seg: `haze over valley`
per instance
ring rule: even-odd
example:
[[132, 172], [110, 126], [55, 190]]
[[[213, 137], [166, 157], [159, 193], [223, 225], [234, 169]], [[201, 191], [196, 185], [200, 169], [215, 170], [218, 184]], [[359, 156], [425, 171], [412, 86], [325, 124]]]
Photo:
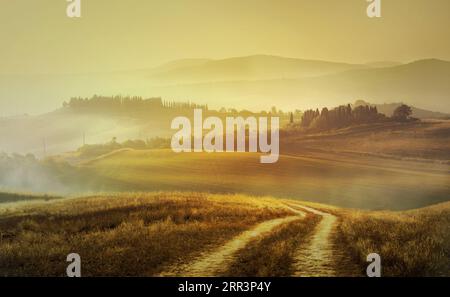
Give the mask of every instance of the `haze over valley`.
[[400, 65], [383, 67], [364, 64], [349, 64], [297, 59], [263, 55], [215, 60], [198, 59], [174, 61], [156, 68], [109, 73], [95, 73], [64, 75], [0, 75], [0, 99], [1, 116], [44, 113], [59, 108], [62, 102], [72, 97], [90, 97], [94, 95], [115, 95], [153, 97], [161, 97], [167, 100], [184, 101], [188, 100], [201, 104], [207, 104], [212, 108], [230, 107], [254, 111], [267, 110], [274, 105], [283, 110], [318, 108], [325, 106], [335, 106], [361, 99], [377, 104], [403, 102], [419, 108], [446, 113], [450, 113], [450, 101], [448, 97], [450, 90], [450, 62], [434, 59], [422, 60]]

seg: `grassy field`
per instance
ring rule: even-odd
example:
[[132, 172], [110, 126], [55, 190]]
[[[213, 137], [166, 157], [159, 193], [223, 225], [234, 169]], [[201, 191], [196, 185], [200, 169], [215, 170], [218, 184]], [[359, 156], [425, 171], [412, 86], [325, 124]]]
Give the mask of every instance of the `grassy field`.
[[352, 254], [355, 260], [362, 264], [366, 261], [365, 256], [373, 250], [382, 255], [383, 275], [388, 276], [450, 276], [450, 202], [418, 210], [409, 211], [401, 213], [389, 212], [375, 212], [371, 213], [354, 211], [341, 214], [342, 220], [339, 230], [344, 245]]
[[[339, 223], [333, 239], [338, 250], [345, 251], [346, 258], [338, 257], [335, 264], [340, 275], [345, 276], [365, 275], [366, 257], [369, 253], [376, 252], [382, 256], [382, 268], [384, 276], [450, 276], [450, 201], [423, 208], [405, 211], [372, 211], [348, 209], [308, 202], [301, 202], [305, 205], [336, 215], [339, 219]], [[350, 259], [351, 263], [362, 269], [358, 271], [345, 269], [349, 264], [344, 262]]]
[[[125, 148], [108, 150], [82, 157], [76, 152], [54, 156], [41, 160], [25, 156], [20, 157], [3, 155], [0, 173], [0, 191], [23, 191], [81, 196], [87, 193], [157, 191], [182, 191], [263, 195], [317, 202], [349, 208], [377, 210], [401, 210], [412, 209], [447, 201], [450, 194], [450, 137], [450, 121], [424, 121], [418, 122], [359, 125], [341, 129], [313, 133], [287, 129], [282, 131], [280, 144], [281, 154], [279, 161], [273, 164], [261, 164], [259, 153], [189, 153], [175, 154], [169, 149], [135, 149]], [[2, 195], [0, 203], [22, 198], [26, 196]]]
[[283, 143], [284, 153], [296, 154], [311, 151], [333, 152], [341, 154], [344, 153], [351, 153], [355, 156], [362, 155], [367, 155], [380, 157], [386, 159], [393, 160], [397, 159], [404, 160], [412, 160], [424, 162], [438, 162], [450, 165], [450, 120], [425, 120], [416, 122], [396, 123], [391, 122], [352, 126], [342, 129], [318, 132], [314, 133], [296, 133], [288, 131], [281, 139]]
[[[65, 258], [69, 253], [78, 252], [82, 259], [82, 271], [84, 276], [142, 276], [157, 275], [170, 266], [186, 263], [202, 255], [205, 250], [214, 250], [244, 231], [264, 221], [294, 215], [284, 204], [293, 200], [287, 200], [239, 195], [220, 195], [201, 193], [161, 192], [107, 195], [66, 199], [22, 206], [0, 213], [0, 276], [64, 276], [66, 265]], [[382, 256], [383, 276], [450, 276], [449, 264], [450, 236], [450, 202], [422, 209], [399, 212], [377, 212], [352, 210], [305, 202], [300, 203], [333, 214], [339, 218], [332, 238], [335, 254], [342, 254], [331, 264], [338, 275], [355, 275], [355, 271], [348, 271], [351, 265], [356, 267], [356, 275], [364, 275], [367, 254], [377, 252]], [[235, 276], [290, 276], [293, 253], [308, 243], [321, 217], [308, 213], [306, 217], [277, 227], [268, 234], [259, 236], [238, 252], [225, 274]]]
[[[284, 204], [296, 202], [331, 214], [333, 229], [319, 234], [332, 234], [325, 247], [331, 246], [336, 257], [330, 264], [335, 275], [365, 275], [367, 253], [378, 252], [382, 257], [383, 276], [450, 276], [450, 202], [450, 169], [448, 161], [448, 124], [417, 123], [402, 127], [353, 127], [337, 131], [284, 138], [281, 157], [275, 164], [261, 164], [258, 153], [207, 153], [175, 154], [169, 149], [135, 150], [125, 148], [96, 157], [67, 163], [64, 156], [33, 161], [35, 171], [23, 170], [30, 182], [37, 182], [40, 189], [57, 185], [75, 198], [65, 198], [54, 195], [0, 193], [0, 276], [64, 276], [66, 265], [65, 257], [75, 251], [82, 256], [83, 276], [142, 276], [157, 275], [180, 265], [188, 264], [216, 248], [233, 246], [233, 239], [269, 221], [294, 215]], [[310, 211], [305, 218], [278, 225], [267, 234], [261, 234], [242, 245], [224, 271], [225, 275], [240, 276], [287, 276], [293, 273], [294, 255], [299, 248], [321, 246], [316, 236], [324, 216]], [[44, 179], [35, 180], [43, 172], [53, 172]], [[5, 171], [4, 176], [20, 177]], [[91, 191], [97, 194], [80, 194]]]
[[100, 196], [77, 199], [71, 199], [39, 205], [25, 206], [0, 216], [0, 276], [65, 276], [65, 257], [72, 252], [78, 252], [83, 257], [83, 276], [140, 276], [157, 274], [167, 266], [181, 259], [187, 261], [204, 248], [219, 245], [237, 234], [262, 221], [285, 216], [291, 214], [274, 200], [241, 196], [226, 196], [199, 194], [156, 193], [152, 194], [135, 194], [116, 196]]
[[261, 164], [257, 153], [220, 153], [210, 154], [204, 153], [176, 154], [169, 150], [121, 150], [84, 163], [81, 167], [91, 173], [99, 190], [108, 191], [153, 191], [157, 190], [174, 191], [192, 191], [226, 193], [242, 193], [252, 195], [267, 195], [319, 202], [346, 207], [369, 209], [389, 209], [393, 210], [412, 209], [448, 200], [450, 189], [450, 173], [440, 167], [434, 171], [432, 167], [417, 167], [402, 163], [392, 167], [392, 162], [383, 163], [379, 160], [363, 158], [352, 159], [324, 158], [320, 155], [307, 157], [299, 156], [281, 156], [276, 164]]

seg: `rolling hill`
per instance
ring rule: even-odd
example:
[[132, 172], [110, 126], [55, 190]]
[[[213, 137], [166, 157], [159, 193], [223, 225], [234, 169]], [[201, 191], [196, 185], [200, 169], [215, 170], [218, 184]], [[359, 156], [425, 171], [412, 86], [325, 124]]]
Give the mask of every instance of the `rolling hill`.
[[288, 78], [299, 78], [317, 76], [331, 74], [354, 69], [366, 68], [367, 66], [362, 65], [298, 59], [275, 56], [263, 55], [248, 56], [216, 60], [201, 61], [195, 60], [183, 60], [164, 65], [162, 69], [169, 68], [169, 71], [163, 71], [149, 76], [149, 79], [155, 82], [175, 84], [190, 83], [225, 81], [248, 80], [252, 81], [259, 80], [279, 79]]
[[196, 102], [203, 103], [209, 102], [210, 106], [233, 106], [239, 108], [253, 109], [258, 108], [269, 108], [274, 105], [286, 109], [301, 109], [312, 108], [342, 104], [359, 99], [367, 100], [374, 104], [382, 104], [388, 102], [403, 102], [424, 109], [443, 112], [450, 112], [450, 100], [448, 100], [450, 92], [450, 62], [440, 60], [428, 59], [398, 66], [383, 68], [371, 68], [355, 69], [332, 74], [299, 78], [291, 78], [287, 76], [283, 79], [220, 81], [210, 81], [192, 84], [178, 84], [163, 86], [153, 86], [153, 92], [164, 97], [177, 98], [196, 98]]
[[123, 150], [112, 153], [85, 163], [81, 167], [92, 175], [91, 180], [95, 180], [96, 187], [101, 191], [151, 191], [162, 190], [201, 191], [221, 193], [244, 193], [254, 195], [272, 195], [278, 197], [288, 197], [346, 207], [352, 207], [368, 209], [410, 209], [448, 200], [448, 175], [444, 172], [426, 172], [410, 168], [400, 169], [388, 168], [389, 160], [383, 163], [378, 159], [378, 165], [369, 164], [368, 162], [354, 163], [343, 160], [329, 160], [320, 158], [289, 155], [282, 155], [277, 163], [266, 165], [259, 162], [259, 153], [214, 153], [177, 154], [169, 150]]

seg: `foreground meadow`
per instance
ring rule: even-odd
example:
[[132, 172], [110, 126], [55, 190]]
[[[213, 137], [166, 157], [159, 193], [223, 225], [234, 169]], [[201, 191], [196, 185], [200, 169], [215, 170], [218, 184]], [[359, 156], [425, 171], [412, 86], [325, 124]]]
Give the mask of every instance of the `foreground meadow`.
[[127, 194], [101, 195], [11, 206], [0, 206], [0, 276], [64, 276], [67, 264], [66, 257], [69, 253], [79, 253], [82, 260], [82, 276], [156, 276], [160, 275], [181, 276], [227, 275], [232, 276], [346, 276], [363, 276], [367, 265], [365, 258], [369, 253], [376, 252], [382, 257], [383, 276], [450, 276], [449, 266], [450, 234], [450, 202], [422, 209], [399, 212], [374, 212], [353, 210], [306, 202], [240, 195], [220, 195], [200, 193], [156, 192]]
[[167, 265], [180, 259], [187, 260], [203, 248], [221, 244], [233, 236], [259, 222], [289, 215], [290, 212], [277, 203], [259, 199], [237, 196], [215, 196], [195, 193], [187, 194], [165, 193], [153, 194], [128, 194], [117, 196], [100, 196], [68, 200], [40, 205], [25, 206], [9, 211], [4, 211], [0, 219], [0, 276], [64, 276], [66, 264], [65, 259], [68, 254], [74, 252], [79, 253], [83, 259], [83, 276], [137, 276], [157, 274]]

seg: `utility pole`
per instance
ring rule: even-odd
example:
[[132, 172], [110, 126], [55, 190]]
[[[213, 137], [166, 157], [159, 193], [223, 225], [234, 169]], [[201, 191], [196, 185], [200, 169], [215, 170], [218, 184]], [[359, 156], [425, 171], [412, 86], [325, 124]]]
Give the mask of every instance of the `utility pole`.
[[43, 139], [43, 148], [44, 158], [45, 158], [47, 154], [46, 141], [45, 136]]

